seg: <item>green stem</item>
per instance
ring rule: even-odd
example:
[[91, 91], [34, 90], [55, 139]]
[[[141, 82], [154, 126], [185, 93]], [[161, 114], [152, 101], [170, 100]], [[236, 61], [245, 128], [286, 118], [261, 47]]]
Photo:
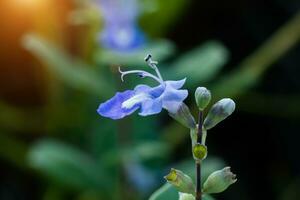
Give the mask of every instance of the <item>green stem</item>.
[[[202, 199], [201, 186], [201, 161], [197, 160], [195, 161], [196, 165], [196, 195], [195, 200], [200, 200]], [[202, 143], [202, 135], [203, 117], [203, 111], [199, 111], [198, 120], [198, 124], [197, 139], [197, 143]]]

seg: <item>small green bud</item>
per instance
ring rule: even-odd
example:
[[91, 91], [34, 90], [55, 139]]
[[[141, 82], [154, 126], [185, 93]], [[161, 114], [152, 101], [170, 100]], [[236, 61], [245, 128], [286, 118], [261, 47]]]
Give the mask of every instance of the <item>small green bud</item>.
[[200, 110], [204, 110], [206, 108], [209, 103], [211, 99], [211, 94], [209, 90], [204, 87], [198, 87], [195, 92], [195, 97], [196, 103], [197, 105]]
[[206, 146], [199, 143], [198, 142], [195, 146], [194, 144], [193, 151], [193, 155], [196, 160], [202, 160], [206, 158], [207, 154], [207, 148]]
[[218, 193], [222, 192], [228, 188], [229, 186], [237, 181], [236, 177], [237, 176], [230, 171], [230, 167], [225, 167], [224, 169], [220, 170], [214, 172], [208, 177], [203, 186], [203, 192], [206, 193]]
[[205, 120], [203, 125], [206, 130], [208, 130], [212, 128], [220, 122], [225, 119], [232, 114], [235, 109], [235, 104], [233, 100], [229, 98], [226, 98], [222, 99], [213, 105], [208, 114]]
[[190, 112], [189, 108], [183, 103], [182, 103], [176, 113], [169, 113], [170, 116], [179, 122], [183, 125], [190, 129], [195, 129], [196, 127], [196, 123], [193, 117]]
[[183, 193], [179, 192], [179, 200], [195, 200], [195, 197], [191, 194]]
[[187, 175], [182, 172], [183, 171], [177, 170], [172, 168], [169, 174], [164, 177], [167, 181], [169, 183], [173, 185], [178, 191], [183, 193], [194, 194], [195, 192], [195, 186], [191, 178]]

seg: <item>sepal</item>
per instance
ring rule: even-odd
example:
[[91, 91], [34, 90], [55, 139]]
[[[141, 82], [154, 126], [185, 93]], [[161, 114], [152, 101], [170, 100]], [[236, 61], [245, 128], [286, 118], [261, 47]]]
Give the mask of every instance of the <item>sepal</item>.
[[204, 121], [204, 123], [203, 125], [206, 130], [208, 130], [212, 128], [232, 114], [235, 109], [235, 103], [232, 99], [228, 98], [223, 98], [225, 99], [222, 99], [215, 104], [213, 106], [210, 110], [207, 116]]
[[181, 103], [181, 104], [175, 113], [173, 113], [169, 112], [169, 115], [177, 121], [186, 127], [190, 129], [195, 129], [196, 127], [196, 123], [194, 118], [191, 114], [189, 108], [183, 103]]
[[195, 186], [191, 178], [187, 175], [182, 172], [182, 171], [172, 168], [169, 174], [164, 177], [168, 183], [169, 183], [175, 187], [179, 192], [190, 194], [194, 194], [195, 192]]
[[231, 172], [230, 167], [226, 167], [221, 170], [216, 171], [214, 172], [208, 177], [203, 186], [203, 192], [208, 194], [213, 193], [218, 193], [222, 192], [228, 188], [229, 186], [237, 181], [236, 176], [236, 175]]

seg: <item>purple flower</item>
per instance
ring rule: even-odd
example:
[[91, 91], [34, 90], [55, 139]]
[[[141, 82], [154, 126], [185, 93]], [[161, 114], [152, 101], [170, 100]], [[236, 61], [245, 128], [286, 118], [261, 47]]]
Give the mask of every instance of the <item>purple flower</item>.
[[139, 14], [139, 10], [137, 0], [98, 0], [104, 21], [104, 28], [101, 34], [100, 38], [102, 43], [105, 48], [121, 51], [129, 51], [141, 46], [145, 43], [145, 37], [143, 33], [139, 28], [137, 22], [137, 18]]
[[112, 98], [105, 102], [100, 105], [97, 111], [100, 115], [113, 119], [120, 119], [126, 116], [131, 114], [139, 109], [139, 115], [144, 116], [156, 114], [160, 112], [164, 108], [170, 113], [176, 113], [180, 107], [183, 101], [187, 98], [188, 94], [187, 90], [179, 89], [185, 84], [185, 79], [177, 81], [163, 81], [163, 80], [156, 66], [157, 62], [153, 61], [148, 57], [147, 61], [150, 67], [152, 67], [156, 72], [157, 76], [153, 75], [148, 72], [140, 70], [135, 70], [123, 72], [121, 70], [121, 78], [123, 81], [123, 77], [128, 74], [137, 74], [142, 77], [148, 77], [152, 78], [157, 81], [159, 85], [155, 87], [151, 87], [146, 85], [138, 85], [132, 90], [127, 90], [123, 92], [117, 92]]

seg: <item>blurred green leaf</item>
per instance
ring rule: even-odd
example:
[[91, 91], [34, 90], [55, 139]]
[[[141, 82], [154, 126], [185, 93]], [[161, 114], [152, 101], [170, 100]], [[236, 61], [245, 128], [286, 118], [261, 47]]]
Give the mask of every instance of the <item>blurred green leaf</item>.
[[102, 118], [101, 120], [97, 119], [93, 121], [90, 126], [88, 135], [86, 135], [87, 139], [87, 148], [92, 152], [94, 157], [98, 160], [102, 159], [104, 154], [107, 153], [114, 152], [115, 154], [117, 147], [117, 142], [118, 137], [117, 132], [117, 124], [116, 122], [109, 119], [106, 119]]
[[175, 50], [175, 48], [173, 44], [169, 41], [165, 40], [158, 40], [160, 41], [155, 41], [151, 42], [143, 47], [142, 47], [137, 50], [129, 52], [118, 52], [110, 50], [104, 49], [100, 50], [96, 55], [95, 60], [96, 58], [97, 63], [100, 63], [110, 65], [120, 65], [130, 67], [141, 67], [137, 65], [147, 66], [144, 60], [145, 56], [148, 54], [152, 54], [156, 61], [157, 60], [162, 61], [171, 55], [172, 55]]
[[[174, 200], [179, 198], [178, 191], [168, 183], [167, 183], [162, 186], [162, 187], [157, 190], [150, 196], [149, 200], [169, 200], [174, 199]], [[211, 196], [207, 194], [205, 194], [202, 199], [205, 200], [213, 200], [215, 199]]]
[[[149, 159], [149, 160], [153, 159], [166, 158], [169, 153], [170, 149], [168, 147], [166, 143], [158, 141], [147, 141], [149, 142], [144, 142], [139, 144], [133, 149], [136, 154], [143, 160], [145, 160]], [[154, 150], [155, 148], [155, 152]]]
[[106, 96], [111, 88], [111, 85], [107, 83], [106, 79], [90, 67], [78, 60], [73, 58], [61, 49], [56, 46], [50, 42], [36, 35], [32, 34], [27, 34], [23, 39], [23, 43], [24, 47], [32, 53], [44, 63], [45, 63], [49, 70], [55, 74], [59, 79], [63, 81], [70, 86], [74, 88], [83, 90], [94, 94]]
[[63, 191], [59, 188], [51, 185], [49, 186], [48, 186], [44, 194], [43, 193], [43, 197], [42, 200], [54, 200], [52, 199], [59, 200], [63, 200], [64, 198]]
[[216, 41], [209, 41], [197, 48], [190, 51], [186, 53], [182, 56], [175, 60], [173, 65], [171, 65], [167, 72], [163, 73], [168, 75], [170, 79], [181, 79], [186, 77], [188, 78], [187, 85], [194, 85], [200, 83], [206, 82], [214, 78], [221, 69], [227, 62], [229, 58], [229, 53], [227, 49], [220, 43]]
[[167, 183], [165, 184], [157, 190], [150, 196], [149, 200], [165, 200], [178, 199], [179, 195], [178, 197], [178, 192], [175, 188], [170, 185], [170, 184]]
[[28, 156], [28, 161], [30, 166], [39, 171], [48, 177], [54, 182], [67, 187], [80, 190], [86, 189], [95, 190], [104, 189], [110, 186], [108, 180], [107, 176], [100, 166], [95, 163], [89, 156], [74, 147], [67, 145], [57, 141], [51, 140], [43, 140], [34, 145], [30, 150]]
[[37, 125], [42, 124], [43, 117], [42, 119], [43, 114], [41, 110], [29, 108], [18, 108], [7, 104], [2, 102], [0, 102], [0, 127], [11, 131], [20, 131], [24, 132], [25, 131], [32, 132], [30, 133], [40, 131], [41, 127]]
[[17, 166], [21, 169], [27, 168], [26, 164], [25, 166], [26, 160], [26, 155], [28, 148], [28, 146], [23, 142], [11, 136], [7, 135], [2, 132], [0, 132], [0, 155], [1, 159], [3, 159]]
[[141, 18], [141, 24], [143, 28], [143, 30], [152, 36], [156, 36], [155, 37], [164, 35], [167, 32], [174, 22], [182, 16], [183, 12], [189, 3], [189, 1], [183, 0], [143, 0], [143, 7], [146, 12]]

